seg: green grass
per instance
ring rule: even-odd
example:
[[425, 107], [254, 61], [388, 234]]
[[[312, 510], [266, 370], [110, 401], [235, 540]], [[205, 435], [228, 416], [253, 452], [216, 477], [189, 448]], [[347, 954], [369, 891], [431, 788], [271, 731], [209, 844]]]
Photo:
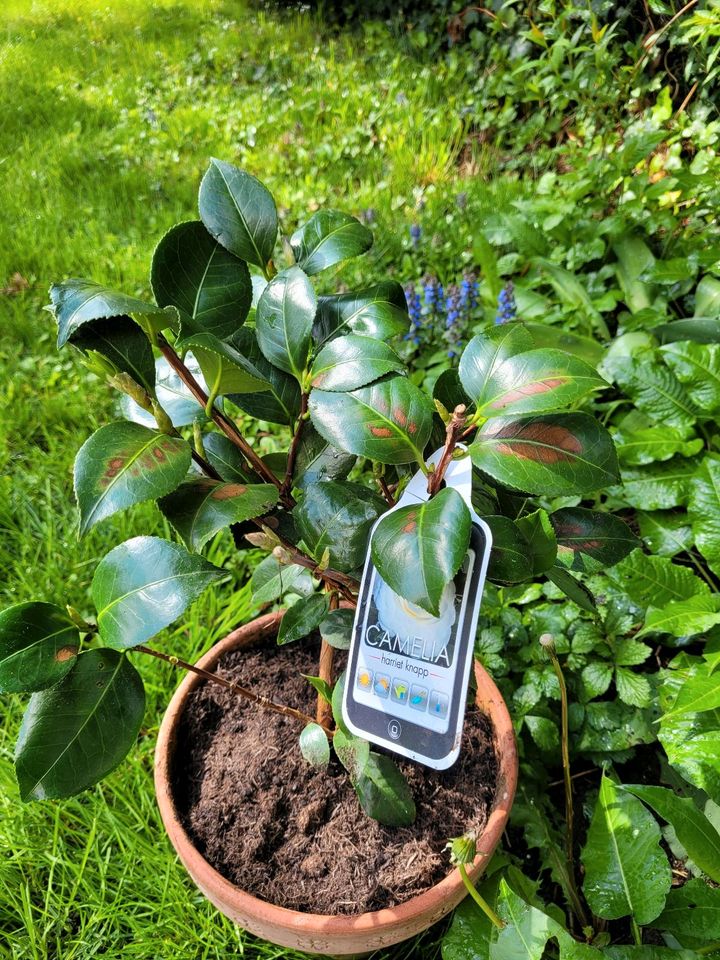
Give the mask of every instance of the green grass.
[[[459, 117], [463, 86], [402, 52], [402, 40], [377, 25], [367, 25], [364, 36], [330, 37], [314, 19], [285, 11], [272, 16], [239, 3], [199, 0], [164, 2], [87, 0], [5, 1], [0, 29], [0, 289], [18, 272], [29, 284], [21, 293], [0, 293], [0, 605], [36, 597], [69, 603], [88, 613], [88, 588], [96, 562], [110, 547], [133, 534], [168, 532], [153, 506], [111, 520], [78, 542], [70, 474], [76, 449], [95, 428], [115, 415], [112, 396], [67, 352], [56, 354], [51, 318], [42, 310], [50, 281], [73, 275], [89, 276], [138, 294], [148, 293], [148, 261], [157, 238], [176, 221], [195, 217], [197, 184], [210, 155], [231, 160], [262, 176], [279, 199], [287, 226], [318, 204], [377, 211], [379, 240], [369, 270], [397, 262], [415, 203], [414, 186], [424, 184], [430, 197], [451, 182], [460, 190], [454, 165], [463, 132]], [[126, 763], [102, 785], [77, 799], [63, 803], [20, 805], [11, 758], [23, 704], [11, 696], [0, 707], [0, 957], [21, 959], [202, 958], [294, 956], [242, 933], [204, 901], [174, 857], [155, 808], [151, 774], [153, 748], [161, 712], [178, 679], [169, 666], [139, 663], [148, 689], [148, 708], [140, 742]], [[195, 657], [231, 628], [254, 615], [246, 588], [248, 559], [231, 555], [230, 543], [221, 537], [209, 553], [217, 562], [227, 561], [228, 581], [217, 594], [206, 594], [183, 624], [159, 638], [164, 649]], [[393, 950], [393, 957], [437, 957], [437, 930], [420, 943]]]

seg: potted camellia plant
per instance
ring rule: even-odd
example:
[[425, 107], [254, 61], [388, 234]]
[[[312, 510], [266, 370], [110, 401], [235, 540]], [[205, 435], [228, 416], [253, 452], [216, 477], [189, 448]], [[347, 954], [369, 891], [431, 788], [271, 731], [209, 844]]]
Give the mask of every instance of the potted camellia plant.
[[[53, 285], [50, 292], [60, 348], [69, 344], [122, 395], [123, 418], [97, 429], [76, 455], [74, 478], [81, 535], [118, 511], [154, 499], [177, 537], [138, 536], [116, 546], [99, 562], [90, 587], [94, 616], [45, 600], [19, 604], [0, 613], [0, 692], [32, 694], [19, 734], [15, 766], [22, 800], [66, 797], [92, 786], [116, 767], [134, 744], [144, 715], [144, 689], [135, 654], [157, 657], [189, 670], [163, 721], [157, 746], [156, 785], [163, 820], [173, 843], [196, 883], [220, 909], [251, 930], [278, 943], [327, 954], [355, 953], [396, 942], [429, 926], [458, 904], [466, 889], [441, 852], [447, 836], [472, 831], [478, 852], [467, 873], [477, 878], [500, 838], [513, 798], [518, 763], [506, 707], [488, 674], [477, 665], [459, 762], [442, 775], [397, 761], [349, 732], [341, 713], [342, 668], [372, 526], [372, 559], [380, 576], [416, 616], [437, 617], [441, 598], [463, 563], [470, 537], [469, 506], [443, 479], [455, 459], [471, 458], [474, 508], [489, 524], [494, 540], [489, 577], [499, 584], [516, 583], [543, 573], [575, 603], [591, 608], [594, 600], [572, 571], [617, 561], [636, 544], [622, 521], [573, 504], [547, 513], [540, 498], [565, 496], [571, 504], [617, 480], [616, 454], [608, 432], [581, 404], [606, 383], [587, 362], [555, 349], [538, 349], [522, 323], [504, 324], [471, 339], [455, 369], [439, 377], [432, 397], [415, 384], [390, 342], [407, 331], [408, 315], [402, 287], [393, 280], [341, 294], [317, 294], [312, 278], [371, 247], [372, 234], [344, 212], [319, 210], [278, 249], [278, 220], [273, 196], [257, 179], [229, 164], [213, 159], [199, 187], [199, 220], [178, 224], [162, 238], [152, 258], [153, 303], [77, 278]], [[147, 642], [176, 620], [205, 589], [221, 589], [223, 572], [202, 555], [207, 543], [228, 527], [238, 549], [261, 548], [268, 552], [251, 577], [256, 604], [281, 606], [230, 634], [193, 666]], [[417, 470], [427, 475], [428, 500], [384, 516]], [[274, 425], [281, 450], [260, 456], [255, 421]]]

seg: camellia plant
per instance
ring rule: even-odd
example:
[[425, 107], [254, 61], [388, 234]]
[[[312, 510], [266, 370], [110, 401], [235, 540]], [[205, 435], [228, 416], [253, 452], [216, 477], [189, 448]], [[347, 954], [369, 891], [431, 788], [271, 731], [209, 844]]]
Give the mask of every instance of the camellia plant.
[[[611, 514], [571, 504], [619, 479], [615, 449], [608, 431], [581, 405], [607, 382], [585, 361], [555, 349], [536, 349], [531, 334], [518, 322], [501, 325], [470, 340], [455, 370], [441, 374], [432, 397], [416, 386], [389, 341], [406, 333], [409, 321], [403, 288], [392, 279], [349, 293], [318, 295], [312, 278], [371, 247], [372, 235], [356, 218], [333, 210], [319, 210], [282, 245], [283, 266], [276, 265], [279, 229], [275, 201], [259, 180], [225, 162], [212, 160], [199, 188], [199, 221], [179, 223], [160, 240], [150, 271], [155, 303], [123, 294], [91, 281], [72, 279], [52, 286], [50, 293], [60, 346], [73, 345], [93, 369], [123, 393], [123, 419], [100, 427], [79, 450], [73, 471], [81, 535], [120, 510], [153, 499], [178, 536], [175, 541], [141, 535], [116, 546], [97, 565], [90, 591], [97, 615], [89, 621], [72, 609], [42, 601], [22, 603], [0, 613], [0, 692], [31, 692], [15, 753], [21, 799], [65, 797], [91, 786], [115, 768], [134, 743], [145, 711], [143, 682], [128, 654], [145, 653], [194, 670], [266, 708], [297, 719], [302, 753], [312, 764], [327, 765], [332, 747], [349, 774], [365, 812], [387, 824], [411, 823], [415, 807], [406, 783], [393, 761], [349, 733], [340, 716], [341, 682], [333, 684], [332, 649], [347, 647], [370, 529], [418, 469], [426, 474], [430, 499], [394, 512], [379, 523], [370, 548], [377, 570], [394, 591], [430, 615], [437, 615], [443, 591], [457, 573], [468, 548], [471, 516], [461, 496], [442, 482], [452, 458], [471, 457], [474, 468], [474, 506], [492, 528], [494, 545], [489, 576], [499, 585], [546, 577], [584, 609], [594, 611], [594, 598], [574, 574], [613, 566], [639, 543], [626, 525]], [[316, 717], [196, 668], [146, 644], [224, 575], [202, 555], [210, 539], [230, 527], [240, 550], [250, 543], [269, 552], [252, 575], [253, 598], [260, 604], [295, 597], [281, 623], [277, 643], [286, 645], [319, 630], [322, 640], [318, 676], [309, 678], [319, 695]], [[286, 452], [259, 456], [252, 419], [274, 423], [287, 439]], [[570, 504], [550, 512], [542, 505], [559, 496]], [[438, 446], [444, 450], [435, 469], [425, 461]]]

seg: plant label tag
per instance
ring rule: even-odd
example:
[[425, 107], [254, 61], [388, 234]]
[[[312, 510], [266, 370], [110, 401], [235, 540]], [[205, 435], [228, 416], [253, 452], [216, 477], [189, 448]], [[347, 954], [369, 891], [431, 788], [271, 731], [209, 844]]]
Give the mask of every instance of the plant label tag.
[[[454, 763], [459, 753], [476, 630], [492, 539], [488, 525], [473, 512], [470, 499], [472, 466], [469, 458], [451, 462], [445, 474], [445, 485], [454, 487], [463, 496], [471, 512], [472, 528], [468, 552], [456, 577], [446, 588], [440, 603], [440, 617], [435, 617], [395, 593], [376, 571], [368, 549], [352, 634], [342, 712], [349, 730], [356, 735], [434, 769], [446, 769]], [[427, 479], [420, 471], [411, 481], [394, 510], [427, 500]], [[429, 462], [438, 462], [442, 449], [435, 453]]]

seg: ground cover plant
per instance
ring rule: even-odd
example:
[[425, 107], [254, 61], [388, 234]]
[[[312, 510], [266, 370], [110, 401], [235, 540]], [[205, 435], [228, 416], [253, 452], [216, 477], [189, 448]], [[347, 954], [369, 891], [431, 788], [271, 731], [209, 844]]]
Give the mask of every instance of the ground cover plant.
[[[202, 13], [192, 5], [156, 6], [151, 18], [132, 6], [105, 12], [90, 3], [72, 9], [10, 6], [3, 66], [4, 135], [11, 136], [13, 162], [1, 165], [7, 213], [2, 231], [4, 398], [14, 413], [3, 424], [2, 562], [5, 603], [55, 595], [62, 582], [71, 603], [88, 616], [90, 574], [102, 554], [136, 533], [138, 522], [155, 535], [172, 536], [164, 519], [143, 505], [109, 519], [82, 539], [69, 558], [57, 545], [71, 542], [75, 526], [70, 479], [74, 451], [94, 427], [118, 414], [95, 386], [95, 409], [86, 409], [87, 376], [75, 361], [58, 358], [47, 323], [39, 319], [49, 276], [102, 275], [113, 286], [146, 299], [146, 263], [155, 240], [173, 221], [194, 217], [194, 188], [210, 154], [260, 173], [290, 208], [288, 223], [313, 199], [373, 223], [378, 242], [368, 255], [373, 280], [389, 275], [419, 288], [426, 274], [460, 285], [465, 271], [475, 271], [479, 299], [463, 339], [494, 324], [499, 293], [512, 280], [518, 317], [595, 365], [605, 357], [603, 342], [625, 336], [600, 369], [613, 386], [598, 396], [597, 409], [616, 441], [624, 484], [582, 505], [621, 515], [644, 542], [620, 567], [623, 577], [574, 571], [597, 600], [601, 623], [552, 594], [550, 586], [502, 586], [491, 596], [479, 650], [519, 720], [524, 783], [505, 861], [500, 860], [483, 893], [496, 907], [493, 882], [501, 889], [499, 911], [511, 910], [521, 930], [535, 932], [533, 954], [547, 948], [572, 955], [585, 947], [571, 944], [554, 925], [573, 902], [580, 915], [563, 860], [560, 686], [540, 638], [551, 633], [568, 690], [572, 773], [575, 778], [576, 889], [588, 884], [590, 907], [600, 917], [631, 905], [603, 906], [577, 853], [604, 838], [594, 811], [618, 810], [639, 817], [626, 793], [602, 780], [596, 764], [614, 760], [614, 775], [623, 784], [670, 788], [716, 818], [716, 712], [669, 713], [676, 687], [691, 680], [712, 690], [715, 581], [702, 491], [710, 491], [715, 448], [712, 399], [694, 382], [713, 354], [660, 328], [692, 317], [717, 317], [710, 292], [717, 274], [717, 89], [706, 37], [691, 32], [712, 23], [713, 5], [695, 6], [661, 34], [646, 56], [642, 44], [679, 10], [635, 12], [633, 31], [611, 25], [597, 7], [594, 37], [590, 11], [515, 8], [510, 28], [479, 15], [462, 42], [448, 51], [445, 32], [429, 67], [412, 30], [399, 37], [369, 21], [360, 47], [350, 32], [326, 38], [332, 57], [318, 51], [316, 22], [218, 5]], [[149, 773], [153, 728], [142, 730], [137, 762], [126, 764], [84, 799], [58, 805], [18, 805], [10, 755], [22, 705], [13, 698], [4, 705], [0, 928], [7, 934], [9, 956], [225, 956], [230, 948], [258, 957], [284, 954], [253, 941], [219, 918], [185, 884], [158, 837]], [[662, 831], [646, 862], [658, 868], [658, 884], [647, 904], [632, 903], [645, 954], [662, 957], [682, 944], [710, 953], [717, 934], [710, 862], [695, 863], [686, 842], [667, 825], [668, 795], [654, 796]], [[221, 603], [210, 590], [190, 610], [184, 627], [167, 630], [161, 643], [189, 660], [257, 609], [240, 585], [260, 558], [237, 552], [224, 533], [205, 548], [229, 578]], [[468, 902], [458, 913], [442, 950], [455, 957], [472, 935], [475, 953], [489, 951], [487, 930]], [[150, 717], [177, 683], [172, 668], [144, 671]], [[448, 357], [443, 335], [429, 370], [410, 355], [412, 380], [430, 385], [458, 359]], [[650, 399], [638, 373], [647, 366], [656, 403], [668, 391], [687, 409], [658, 437], [667, 411]], [[631, 913], [608, 923], [615, 946], [633, 940]], [[672, 852], [672, 886], [657, 917], [644, 923], [659, 903], [668, 876], [656, 849]], [[439, 954], [441, 931], [406, 950], [420, 956]], [[652, 632], [653, 625], [703, 625], [700, 633]], [[278, 448], [265, 428], [252, 441], [264, 455]], [[601, 113], [593, 107], [594, 89], [613, 91]], [[658, 836], [644, 815], [629, 832]], [[35, 62], [55, 64], [39, 89]], [[549, 124], [526, 125], [539, 103]], [[339, 275], [349, 287], [360, 287], [351, 265]], [[564, 925], [582, 939], [581, 925], [565, 913]], [[320, 56], [326, 72], [322, 85], [311, 71]], [[597, 56], [604, 71], [602, 83], [590, 81]], [[492, 66], [512, 50], [511, 70]], [[682, 915], [693, 915], [693, 930], [678, 927]]]

